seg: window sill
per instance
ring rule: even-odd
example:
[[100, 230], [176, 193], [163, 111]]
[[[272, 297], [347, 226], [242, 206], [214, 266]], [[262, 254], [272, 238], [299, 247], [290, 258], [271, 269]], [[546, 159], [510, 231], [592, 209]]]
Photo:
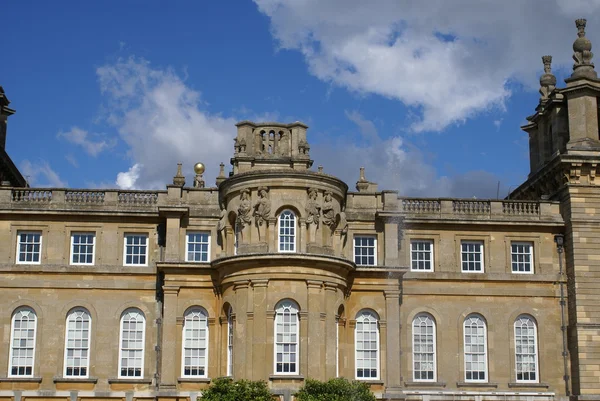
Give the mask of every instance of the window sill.
[[446, 383], [444, 382], [428, 381], [409, 381], [411, 382], [406, 382], [403, 384], [407, 387], [446, 387]]
[[53, 380], [54, 383], [91, 383], [96, 384], [98, 380], [97, 378], [93, 377], [84, 378], [72, 377], [55, 377]]
[[138, 378], [109, 378], [108, 381], [109, 384], [152, 384], [152, 379]]
[[211, 378], [205, 377], [180, 377], [177, 379], [179, 383], [209, 383], [211, 382]]
[[493, 388], [497, 388], [498, 384], [496, 383], [482, 382], [458, 382], [456, 383], [457, 387], [466, 387]]
[[537, 383], [531, 382], [533, 383], [523, 382], [514, 382], [512, 383], [508, 383], [508, 387], [511, 388], [549, 388], [549, 384], [543, 383]]
[[39, 383], [43, 380], [42, 379], [41, 377], [2, 377], [1, 379], [0, 377], [0, 382], [12, 382], [31, 383]]
[[269, 380], [273, 381], [274, 380], [304, 380], [304, 376], [302, 375], [270, 375], [269, 378]]
[[376, 385], [383, 385], [386, 383], [382, 380], [378, 379], [372, 379], [356, 378], [355, 380], [362, 383]]

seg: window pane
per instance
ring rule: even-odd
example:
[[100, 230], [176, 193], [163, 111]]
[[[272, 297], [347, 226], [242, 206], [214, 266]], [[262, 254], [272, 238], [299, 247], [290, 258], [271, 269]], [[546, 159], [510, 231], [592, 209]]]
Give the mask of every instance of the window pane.
[[126, 265], [147, 265], [147, 238], [148, 238], [146, 234], [125, 234], [125, 240], [124, 261]]
[[298, 337], [298, 308], [292, 301], [283, 301], [276, 307], [275, 324], [275, 353], [276, 357], [275, 370], [276, 373], [290, 373], [297, 374], [297, 362], [299, 358], [298, 353], [297, 341]]
[[205, 310], [198, 308], [192, 308], [186, 312], [184, 320], [183, 335], [183, 376], [187, 376], [206, 377], [207, 367], [208, 322], [208, 315]]
[[84, 309], [76, 309], [71, 312], [67, 318], [66, 346], [65, 351], [65, 376], [76, 377], [88, 377], [88, 372], [89, 361], [88, 354], [89, 354], [90, 330], [89, 330], [91, 321], [89, 313]]

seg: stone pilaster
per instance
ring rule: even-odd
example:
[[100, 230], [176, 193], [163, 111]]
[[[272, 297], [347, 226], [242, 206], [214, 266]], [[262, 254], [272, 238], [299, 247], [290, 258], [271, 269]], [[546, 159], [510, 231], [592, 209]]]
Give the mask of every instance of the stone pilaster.
[[235, 305], [237, 309], [234, 310], [236, 316], [236, 320], [234, 328], [234, 373], [236, 379], [249, 379], [247, 365], [251, 365], [248, 360], [250, 354], [247, 353], [249, 346], [248, 347], [247, 330], [247, 309], [249, 286], [249, 281], [240, 281], [234, 283], [235, 299]]
[[177, 330], [177, 309], [179, 286], [173, 286], [165, 285], [163, 288], [164, 297], [162, 334], [161, 355], [161, 375], [159, 385], [160, 389], [168, 390], [176, 388], [178, 367], [176, 362], [178, 353], [177, 340], [178, 335]]
[[[265, 363], [267, 356], [267, 325], [263, 323], [254, 325], [252, 340], [252, 356], [253, 364], [252, 375], [252, 380], [260, 380], [268, 377], [271, 370], [270, 364]], [[253, 306], [254, 312], [253, 317], [255, 322], [266, 322], [267, 292], [268, 280], [252, 280], [253, 296]]]
[[321, 290], [323, 283], [320, 281], [307, 280], [308, 304], [308, 352], [309, 366], [311, 366], [310, 372], [305, 372], [305, 375], [318, 380], [323, 380], [324, 376], [324, 367], [321, 361], [321, 345], [325, 340], [324, 335], [326, 334], [321, 329], [321, 321], [320, 316], [323, 304], [321, 297]]
[[337, 296], [337, 286], [332, 283], [325, 283], [324, 287], [325, 297], [325, 309], [326, 313], [325, 320], [325, 380], [336, 377], [336, 369], [338, 353], [339, 341], [338, 331], [336, 314], [337, 310], [336, 300]]
[[400, 392], [402, 370], [401, 369], [400, 356], [401, 351], [400, 344], [400, 291], [385, 291], [386, 317], [387, 324], [386, 337], [386, 354], [385, 356], [387, 369], [385, 370], [386, 374], [385, 378], [387, 391], [389, 393]]

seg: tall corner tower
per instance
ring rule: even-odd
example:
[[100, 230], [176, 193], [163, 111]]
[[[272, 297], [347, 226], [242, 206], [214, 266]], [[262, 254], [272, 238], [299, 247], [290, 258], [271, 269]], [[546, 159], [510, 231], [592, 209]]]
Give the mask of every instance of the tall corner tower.
[[526, 119], [530, 122], [521, 128], [529, 134], [530, 164], [530, 173], [527, 180], [509, 195], [513, 199], [547, 199], [559, 201], [565, 223], [564, 244], [568, 291], [568, 325], [562, 329], [568, 332], [571, 369], [571, 391], [573, 399], [600, 400], [600, 349], [595, 339], [600, 338], [600, 237], [600, 183], [596, 177], [600, 163], [599, 103], [600, 93], [600, 81], [594, 68], [591, 42], [585, 35], [586, 19], [577, 19], [576, 24], [578, 30], [577, 37], [573, 44], [573, 71], [564, 88], [556, 88], [556, 77], [551, 72], [551, 56], [543, 56], [544, 72], [540, 79], [540, 100], [535, 114]]

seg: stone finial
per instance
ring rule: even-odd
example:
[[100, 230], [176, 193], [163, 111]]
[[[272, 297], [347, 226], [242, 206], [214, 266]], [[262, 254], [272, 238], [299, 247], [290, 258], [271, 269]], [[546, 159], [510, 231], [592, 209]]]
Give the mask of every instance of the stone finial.
[[364, 167], [360, 167], [360, 172], [359, 179], [356, 184], [356, 189], [360, 192], [366, 191], [369, 187], [369, 183], [366, 179], [365, 174], [365, 169]]
[[542, 57], [542, 59], [544, 66], [544, 74], [540, 78], [540, 87], [539, 92], [541, 96], [541, 101], [547, 100], [551, 92], [555, 89], [556, 85], [556, 77], [552, 74], [551, 69], [552, 56], [547, 55]]
[[195, 188], [204, 188], [205, 186], [205, 182], [203, 178], [203, 172], [205, 171], [205, 167], [204, 164], [199, 162], [194, 165], [194, 170], [196, 174], [194, 179], [193, 186]]
[[216, 179], [216, 185], [219, 186], [226, 178], [224, 166], [224, 164], [222, 161], [220, 164], [219, 174]]
[[323, 173], [323, 167], [324, 166], [320, 165], [318, 167], [318, 173]]
[[585, 37], [586, 19], [578, 19], [575, 21], [578, 31], [578, 37], [573, 44], [573, 52], [574, 50], [573, 58], [575, 62], [573, 66], [573, 72], [570, 78], [584, 78], [597, 79], [597, 74], [594, 68], [594, 64], [592, 63], [593, 53], [591, 52], [592, 44], [590, 40]]
[[177, 166], [177, 172], [175, 176], [173, 178], [173, 184], [174, 186], [183, 187], [185, 184], [185, 177], [182, 173], [182, 163], [178, 163]]

